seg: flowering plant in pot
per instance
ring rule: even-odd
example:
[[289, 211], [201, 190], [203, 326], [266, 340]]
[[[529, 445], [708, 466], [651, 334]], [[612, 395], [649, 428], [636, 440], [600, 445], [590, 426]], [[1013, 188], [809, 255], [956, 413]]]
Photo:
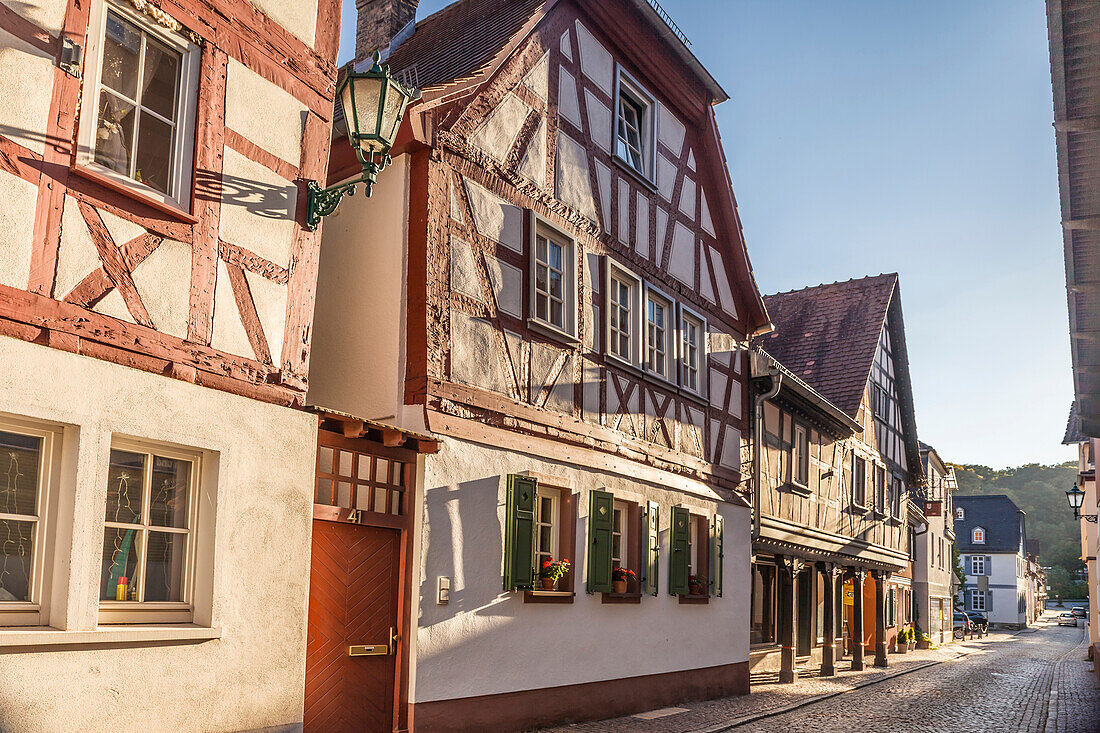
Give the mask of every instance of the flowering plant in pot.
[[626, 593], [628, 581], [637, 578], [634, 571], [617, 566], [612, 568], [612, 579], [613, 593], [620, 594]]
[[689, 591], [691, 595], [698, 596], [703, 594], [703, 588], [706, 583], [706, 579], [699, 575], [691, 574], [688, 578]]
[[543, 590], [554, 590], [559, 579], [563, 577], [570, 569], [570, 561], [567, 559], [556, 560], [549, 558], [543, 562], [539, 572], [539, 576], [542, 584]]
[[896, 653], [905, 653], [908, 648], [908, 629], [903, 628], [898, 631], [895, 647]]

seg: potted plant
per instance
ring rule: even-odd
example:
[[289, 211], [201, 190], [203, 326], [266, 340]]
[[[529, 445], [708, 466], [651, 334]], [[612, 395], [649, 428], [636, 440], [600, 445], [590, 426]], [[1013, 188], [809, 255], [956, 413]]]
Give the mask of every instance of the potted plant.
[[903, 628], [898, 631], [895, 646], [895, 653], [901, 654], [907, 652], [907, 636], [908, 632], [906, 628]]
[[706, 579], [701, 576], [698, 576], [693, 574], [688, 577], [689, 593], [693, 596], [699, 596], [703, 595], [703, 588], [706, 583]]
[[613, 592], [617, 594], [625, 594], [627, 590], [628, 581], [635, 579], [636, 575], [634, 571], [616, 566], [612, 570], [612, 582]]
[[926, 633], [922, 632], [918, 632], [917, 649], [927, 649], [931, 648], [931, 644], [932, 640], [930, 636]]
[[556, 589], [557, 582], [570, 570], [570, 560], [564, 559], [555, 561], [552, 557], [543, 562], [539, 575], [543, 590], [552, 591]]

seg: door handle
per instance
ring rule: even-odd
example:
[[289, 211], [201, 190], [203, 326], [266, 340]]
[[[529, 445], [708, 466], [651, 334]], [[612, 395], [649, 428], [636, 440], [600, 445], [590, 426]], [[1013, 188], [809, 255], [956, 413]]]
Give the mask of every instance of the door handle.
[[348, 657], [371, 656], [385, 656], [394, 655], [396, 651], [396, 643], [400, 638], [394, 627], [390, 627], [389, 641], [385, 644], [363, 645], [349, 645], [347, 651]]

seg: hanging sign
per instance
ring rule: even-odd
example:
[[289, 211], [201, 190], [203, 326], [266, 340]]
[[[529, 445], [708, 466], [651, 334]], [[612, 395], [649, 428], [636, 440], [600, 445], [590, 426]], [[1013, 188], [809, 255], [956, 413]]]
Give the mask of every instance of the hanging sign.
[[854, 587], [852, 581], [846, 581], [843, 586], [843, 601], [844, 605], [850, 606], [854, 605]]

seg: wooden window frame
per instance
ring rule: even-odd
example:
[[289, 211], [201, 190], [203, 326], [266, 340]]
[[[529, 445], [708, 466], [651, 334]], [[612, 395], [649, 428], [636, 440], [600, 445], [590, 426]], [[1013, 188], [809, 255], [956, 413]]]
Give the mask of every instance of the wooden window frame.
[[[605, 355], [607, 359], [635, 370], [642, 371], [643, 339], [642, 333], [643, 313], [643, 281], [629, 269], [607, 257], [606, 276], [606, 299], [605, 306], [607, 326], [605, 330]], [[621, 333], [616, 325], [618, 302], [612, 287], [618, 282], [630, 286], [628, 324], [629, 354], [625, 356], [619, 354], [612, 344], [618, 345], [617, 333]]]
[[[52, 546], [55, 531], [53, 509], [60, 469], [62, 428], [36, 421], [0, 415], [0, 431], [41, 439], [39, 457], [39, 471], [34, 522], [28, 601], [0, 601], [0, 627], [44, 625], [47, 621], [46, 614], [53, 579]], [[0, 518], [26, 522], [32, 516], [12, 513], [0, 513]]]
[[[614, 112], [612, 116], [612, 131], [613, 159], [652, 186], [656, 180], [656, 156], [657, 128], [656, 99], [634, 78], [620, 66], [617, 67], [614, 106]], [[624, 94], [631, 103], [640, 110], [639, 128], [640, 156], [642, 160], [641, 170], [620, 153], [619, 123], [622, 111], [621, 106]]]
[[[147, 493], [147, 486], [151, 478], [153, 456], [182, 460], [191, 462], [190, 481], [188, 492], [187, 527], [180, 595], [181, 601], [162, 602], [99, 600], [98, 620], [100, 624], [152, 623], [191, 623], [195, 615], [196, 558], [199, 554], [199, 542], [208, 540], [200, 526], [200, 507], [205, 489], [202, 451], [142, 439], [114, 436], [109, 449], [143, 454], [150, 458], [143, 471], [142, 484], [142, 518], [148, 520], [150, 498]], [[147, 539], [149, 532], [167, 530], [149, 522], [120, 524], [103, 519], [99, 522], [101, 530], [116, 527], [131, 527], [140, 531]], [[138, 562], [140, 588], [144, 586], [146, 575], [147, 549], [143, 540], [141, 557]]]
[[[523, 591], [523, 603], [573, 603], [575, 595], [575, 578], [580, 571], [576, 559], [577, 496], [570, 487], [550, 477], [533, 473], [527, 473], [522, 475], [537, 479], [536, 503], [540, 495], [553, 495], [556, 499], [557, 517], [557, 530], [554, 539], [559, 555], [554, 559], [569, 559], [571, 564], [570, 570], [559, 581], [557, 590], [551, 591], [539, 590], [537, 584], [535, 589]], [[539, 566], [536, 535], [535, 543], [535, 581], [538, 582]], [[537, 506], [536, 508], [536, 527], [537, 525]]]
[[704, 592], [698, 595], [689, 593], [677, 596], [680, 604], [708, 604], [710, 599], [710, 589], [712, 585], [713, 579], [709, 577], [711, 565], [710, 560], [710, 521], [708, 517], [689, 510], [689, 563], [688, 576], [705, 574]]
[[[159, 208], [177, 209], [187, 215], [191, 212], [195, 166], [194, 161], [201, 49], [182, 36], [154, 23], [130, 7], [111, 0], [94, 0], [90, 13], [84, 67], [84, 81], [80, 104], [85, 113], [81, 115], [74, 165], [78, 171], [86, 171], [96, 178], [106, 180], [111, 187], [143, 200], [148, 200]], [[108, 9], [136, 25], [146, 34], [182, 53], [177, 95], [178, 117], [174, 133], [172, 157], [174, 169], [169, 193], [164, 193], [96, 162], [94, 158], [93, 138], [98, 115]]]
[[[530, 215], [530, 239], [528, 276], [529, 280], [528, 296], [529, 300], [528, 327], [552, 338], [573, 345], [578, 345], [577, 334], [577, 247], [576, 240], [532, 211]], [[552, 241], [562, 248], [563, 306], [563, 325], [559, 326], [546, 319], [537, 316], [537, 300], [539, 293], [536, 274], [539, 263], [537, 252], [537, 245], [539, 237]]]
[[856, 509], [864, 512], [869, 509], [866, 503], [867, 499], [867, 467], [868, 461], [860, 456], [853, 454], [852, 459], [851, 485], [852, 491], [852, 501], [853, 505]]
[[[678, 333], [675, 301], [658, 288], [647, 282], [644, 287], [645, 292], [642, 311], [643, 350], [641, 364], [647, 375], [674, 386], [676, 385], [676, 373], [675, 364], [679, 362], [678, 345]], [[651, 341], [649, 312], [651, 301], [664, 307], [663, 350], [663, 374], [655, 369], [650, 362], [650, 351], [657, 349]]]
[[620, 566], [635, 571], [635, 578], [627, 580], [627, 592], [622, 594], [610, 593], [602, 593], [601, 602], [605, 604], [638, 604], [643, 594], [642, 583], [643, 546], [645, 531], [641, 504], [635, 501], [615, 496], [614, 508], [622, 512], [623, 526], [627, 529], [620, 544], [620, 553], [625, 552], [625, 558]]
[[[792, 438], [790, 454], [790, 484], [805, 490], [809, 490], [810, 468], [810, 428], [798, 420], [792, 418]], [[800, 433], [805, 443], [800, 448], [799, 437]]]
[[[320, 430], [318, 436], [314, 494], [314, 517], [334, 521], [349, 521], [353, 523], [398, 528], [405, 526], [411, 508], [410, 488], [415, 480], [416, 454], [403, 448], [390, 448], [376, 444], [369, 444], [361, 439], [351, 438], [326, 430]], [[339, 487], [341, 483], [349, 485], [349, 507], [339, 504]], [[380, 489], [386, 492], [387, 511], [381, 512], [376, 510], [377, 493]], [[344, 474], [339, 464], [341, 453], [350, 453], [352, 462], [348, 474]], [[371, 469], [367, 478], [362, 478], [359, 470], [360, 460], [367, 456], [371, 461]], [[377, 460], [387, 460], [387, 481], [377, 479]], [[324, 481], [328, 482], [329, 502], [317, 501]], [[363, 506], [359, 500], [359, 490], [367, 488], [367, 502]], [[398, 475], [401, 483], [393, 483]], [[326, 450], [331, 452], [326, 459]], [[399, 511], [393, 511], [395, 505]]]
[[[678, 303], [679, 315], [677, 340], [679, 344], [680, 358], [676, 361], [679, 365], [679, 375], [678, 382], [681, 388], [692, 394], [703, 398], [707, 398], [707, 377], [706, 366], [708, 361], [707, 334], [708, 325], [707, 320], [704, 316], [682, 303]], [[697, 364], [695, 365], [697, 373], [696, 387], [688, 386], [687, 374], [690, 366], [687, 360], [689, 350], [686, 341], [687, 329], [685, 325], [692, 321], [698, 330], [698, 337], [696, 345]]]

